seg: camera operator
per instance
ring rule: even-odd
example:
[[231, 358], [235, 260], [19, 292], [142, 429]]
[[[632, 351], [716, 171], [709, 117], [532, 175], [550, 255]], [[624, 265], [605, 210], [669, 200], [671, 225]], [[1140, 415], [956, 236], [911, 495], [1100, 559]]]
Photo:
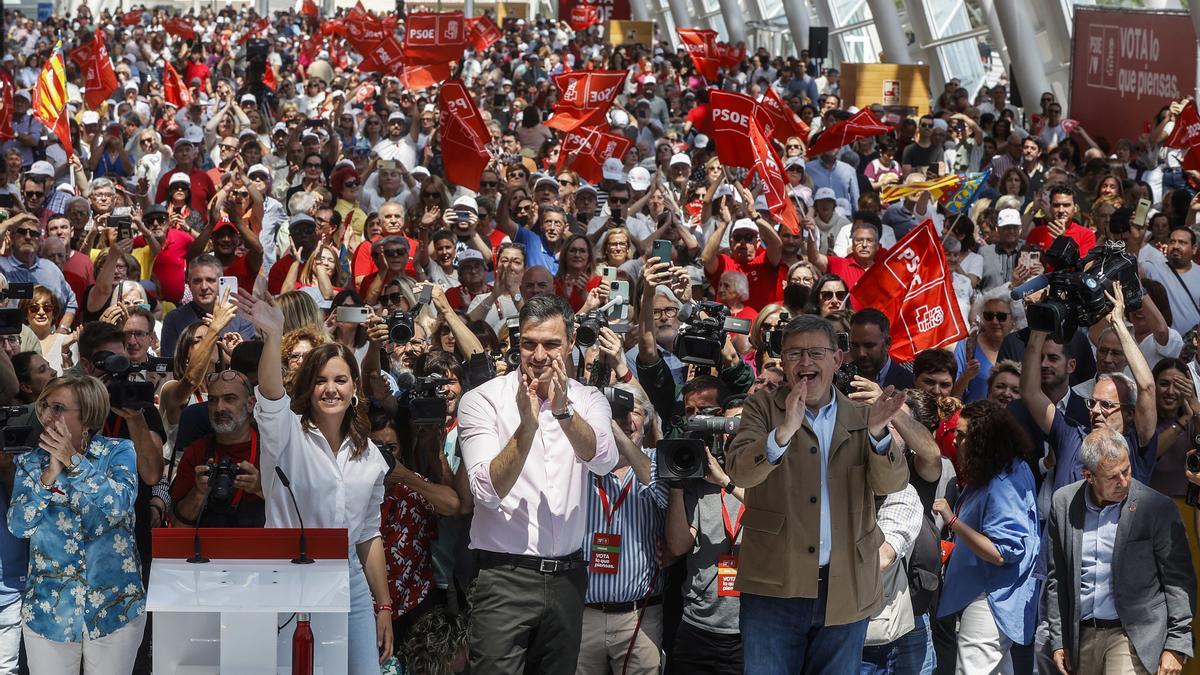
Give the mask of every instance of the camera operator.
[[601, 392], [568, 379], [566, 359], [571, 353], [574, 335], [574, 313], [562, 297], [542, 294], [528, 299], [520, 311], [520, 368], [467, 392], [459, 406], [460, 445], [475, 504], [470, 543], [479, 553], [480, 573], [472, 588], [471, 671], [494, 673], [520, 673], [528, 663], [533, 672], [573, 673], [582, 639], [582, 618], [587, 579], [582, 551], [585, 523], [582, 505], [589, 472], [600, 477], [610, 472], [619, 457], [611, 435], [611, 408]]
[[1021, 387], [1022, 399], [1038, 429], [1044, 433], [1056, 456], [1054, 490], [1083, 479], [1083, 468], [1079, 453], [1084, 439], [1090, 431], [1103, 427], [1111, 428], [1125, 437], [1129, 445], [1134, 478], [1148, 484], [1157, 456], [1158, 439], [1156, 430], [1157, 410], [1154, 377], [1125, 322], [1125, 304], [1120, 282], [1114, 282], [1112, 292], [1104, 292], [1112, 306], [1106, 320], [1119, 339], [1133, 374], [1132, 378], [1120, 373], [1106, 373], [1098, 376], [1090, 398], [1084, 401], [1091, 417], [1086, 423], [1070, 419], [1046, 396], [1041, 387], [1039, 366], [1047, 332], [1031, 331], [1022, 366]]
[[760, 391], [745, 402], [740, 430], [726, 455], [729, 477], [747, 489], [746, 550], [738, 571], [746, 672], [786, 672], [861, 659], [868, 618], [880, 606], [881, 586], [878, 557], [882, 536], [876, 526], [874, 497], [902, 490], [909, 481], [904, 453], [892, 448], [888, 425], [904, 405], [904, 395], [888, 386], [871, 406], [856, 404], [831, 385], [843, 359], [832, 324], [818, 317], [803, 315], [791, 320], [784, 330], [782, 357], [789, 385], [774, 392]]
[[[183, 451], [178, 470], [171, 485], [171, 493], [176, 519], [187, 525], [209, 527], [265, 527], [265, 509], [258, 460], [259, 437], [252, 414], [255, 401], [250, 381], [235, 369], [207, 375], [208, 413], [214, 434], [195, 440]], [[214, 491], [214, 480], [220, 483]]]

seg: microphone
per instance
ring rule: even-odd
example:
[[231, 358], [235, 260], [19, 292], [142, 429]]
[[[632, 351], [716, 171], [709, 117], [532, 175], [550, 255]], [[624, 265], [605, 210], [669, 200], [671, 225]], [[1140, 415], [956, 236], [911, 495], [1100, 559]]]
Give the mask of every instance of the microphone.
[[1042, 290], [1048, 286], [1050, 280], [1048, 275], [1043, 274], [1029, 280], [1011, 291], [1010, 296], [1012, 300], [1022, 300], [1026, 296], [1032, 293]]
[[208, 497], [203, 502], [200, 510], [197, 516], [194, 528], [193, 550], [193, 556], [185, 561], [194, 564], [201, 563], [207, 563], [211, 561], [204, 557], [201, 552], [201, 541], [199, 532], [202, 519], [208, 503]]
[[304, 524], [294, 493], [290, 485], [290, 481], [280, 466], [276, 465], [275, 471], [283, 485], [287, 490], [290, 496], [296, 513], [300, 522], [300, 531], [299, 540], [300, 552], [299, 557], [290, 561], [294, 564], [311, 564], [316, 561], [308, 557], [307, 552], [307, 543]]

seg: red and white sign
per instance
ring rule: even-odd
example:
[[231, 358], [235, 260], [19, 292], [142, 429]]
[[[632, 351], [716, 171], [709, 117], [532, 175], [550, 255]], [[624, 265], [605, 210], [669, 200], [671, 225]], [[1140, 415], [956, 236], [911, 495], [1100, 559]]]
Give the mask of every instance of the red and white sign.
[[[597, 22], [605, 26], [610, 19], [627, 20], [632, 18], [630, 0], [558, 0], [559, 19], [569, 21], [575, 7], [581, 6], [594, 6], [597, 11]], [[573, 30], [581, 30], [573, 27]]]
[[106, 48], [104, 31], [97, 29], [93, 40], [71, 51], [69, 56], [85, 74], [85, 101], [90, 108], [97, 109], [116, 90], [119, 85], [110, 56]]
[[0, 140], [13, 139], [15, 135], [12, 128], [13, 98], [15, 91], [15, 86], [11, 73], [6, 69], [0, 66]]
[[553, 76], [555, 86], [560, 94], [552, 115], [545, 125], [563, 132], [569, 132], [584, 126], [591, 126], [603, 123], [604, 118], [624, 83], [628, 71], [575, 71], [570, 73], [561, 73]]
[[705, 29], [681, 29], [677, 30], [682, 45], [688, 53], [697, 71], [707, 80], [716, 81], [722, 63], [716, 52], [717, 36], [716, 31]]
[[625, 136], [610, 133], [606, 124], [604, 127], [592, 127], [579, 129], [565, 135], [562, 142], [556, 173], [568, 169], [573, 170], [589, 183], [598, 184], [603, 179], [602, 168], [605, 161], [610, 158], [623, 159], [634, 143]]
[[478, 191], [480, 187], [480, 176], [492, 157], [487, 149], [491, 136], [465, 86], [458, 80], [447, 80], [439, 92], [439, 109], [442, 150], [446, 178], [453, 183]]
[[806, 123], [785, 103], [779, 97], [773, 88], [768, 88], [766, 93], [759, 102], [759, 109], [760, 119], [766, 116], [764, 127], [768, 127], [772, 130], [771, 137], [785, 143], [789, 137], [796, 136], [807, 140], [810, 129]]
[[580, 4], [571, 8], [568, 23], [572, 30], [577, 31], [585, 30], [599, 22], [599, 8], [595, 5]]
[[429, 64], [453, 61], [461, 61], [467, 40], [465, 20], [462, 12], [433, 13], [421, 12], [407, 15], [404, 45], [407, 61], [417, 64]]
[[503, 33], [497, 25], [487, 16], [466, 18], [468, 37], [472, 47], [480, 53], [503, 37]]
[[710, 91], [710, 106], [714, 140], [719, 158], [723, 165], [736, 167], [753, 168], [756, 163], [756, 157], [751, 142], [751, 123], [755, 121], [759, 106], [754, 99], [746, 95], [714, 89]]

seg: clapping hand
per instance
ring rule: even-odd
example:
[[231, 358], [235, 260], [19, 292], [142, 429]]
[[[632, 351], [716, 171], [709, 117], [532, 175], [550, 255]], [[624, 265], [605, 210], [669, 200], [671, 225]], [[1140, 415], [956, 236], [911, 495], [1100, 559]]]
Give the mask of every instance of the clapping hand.
[[900, 411], [906, 401], [905, 392], [889, 385], [880, 395], [872, 405], [869, 412], [868, 421], [868, 430], [873, 438], [880, 438], [886, 430], [888, 425]]
[[873, 404], [882, 394], [883, 390], [879, 384], [866, 378], [856, 375], [850, 385], [854, 390], [847, 396], [852, 400], [869, 404]]

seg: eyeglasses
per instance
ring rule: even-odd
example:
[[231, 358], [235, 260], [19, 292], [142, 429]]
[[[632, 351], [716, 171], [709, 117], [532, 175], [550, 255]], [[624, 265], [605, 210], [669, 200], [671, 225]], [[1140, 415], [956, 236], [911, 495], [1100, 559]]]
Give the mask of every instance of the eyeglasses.
[[827, 354], [836, 350], [831, 347], [814, 347], [810, 348], [791, 349], [780, 354], [783, 361], [796, 362], [805, 357], [814, 362], [823, 360]]
[[223, 150], [225, 150], [236, 151], [239, 147], [235, 145], [227, 145], [223, 144], [219, 147]]
[[920, 127], [922, 129], [927, 129], [925, 130], [933, 129], [935, 125], [929, 124], [921, 124]]
[[380, 303], [385, 306], [391, 306], [400, 303], [403, 299], [403, 294], [398, 292], [394, 293], [388, 294], [381, 294], [379, 297]]
[[55, 309], [53, 303], [46, 303], [30, 302], [27, 307], [28, 312], [35, 313], [39, 311], [43, 311], [47, 313], [53, 313]]
[[153, 145], [154, 141], [154, 139], [150, 138], [144, 138], [140, 140], [140, 144], [143, 145]]
[[561, 186], [574, 186], [575, 184], [574, 180], [564, 179], [558, 179], [558, 184]]
[[999, 312], [983, 311], [982, 316], [985, 321], [990, 321], [1005, 322], [1009, 317], [1009, 313], [1005, 312]]
[[798, 144], [790, 144], [786, 146], [786, 149], [791, 150], [795, 149], [796, 150], [802, 149], [802, 146]]
[[309, 352], [301, 352], [293, 351], [287, 354], [287, 361], [291, 362], [294, 361], [301, 361]]
[[674, 318], [679, 314], [679, 309], [675, 307], [667, 307], [663, 308], [652, 308], [652, 316], [655, 318], [665, 318], [667, 319]]
[[630, 202], [630, 198], [621, 198], [609, 197], [608, 203], [614, 205], [624, 205]]
[[151, 334], [151, 333], [147, 331], [135, 330], [124, 331], [125, 338], [130, 339], [143, 340], [148, 338]]
[[732, 242], [748, 243], [757, 240], [758, 235], [754, 234], [749, 234], [745, 235], [731, 236], [730, 238]]
[[526, 179], [528, 176], [528, 174], [524, 172], [512, 172], [508, 174], [509, 178], [518, 179]]
[[68, 412], [79, 412], [83, 409], [80, 407], [69, 408], [59, 403], [51, 403], [44, 399], [36, 402], [36, 407], [39, 417], [59, 417], [63, 416]]
[[822, 290], [819, 295], [821, 300], [826, 301], [835, 299], [839, 301], [844, 301], [848, 295], [848, 291], [844, 290], [836, 291], [828, 291]]
[[24, 196], [28, 198], [35, 197], [39, 198], [44, 196], [45, 192], [43, 191], [31, 191], [27, 190], [23, 192]]
[[236, 199], [242, 199], [250, 197], [248, 191], [235, 191], [231, 192], [231, 196]]
[[239, 381], [245, 386], [248, 391], [252, 390], [250, 383], [244, 374], [235, 370], [225, 370], [223, 371], [209, 373], [206, 378], [206, 384], [210, 386], [218, 380], [227, 381]]
[[1089, 411], [1094, 411], [1098, 406], [1104, 413], [1111, 413], [1125, 406], [1119, 402], [1088, 398], [1084, 398], [1084, 404]]
[[421, 198], [426, 199], [440, 199], [441, 195], [437, 192], [424, 192], [421, 194]]
[[368, 126], [379, 126], [380, 122], [377, 120], [371, 120], [366, 122], [367, 127]]
[[20, 236], [30, 238], [38, 238], [42, 235], [39, 230], [27, 228], [19, 228], [14, 230], [14, 233]]
[[383, 255], [388, 258], [397, 258], [402, 257], [407, 255], [408, 251], [404, 248], [394, 248], [383, 250]]
[[306, 163], [304, 168], [311, 169], [321, 169], [323, 165], [319, 162], [314, 163]]
[[515, 207], [514, 211], [517, 213], [527, 212], [532, 210], [532, 204], [523, 204]]
[[629, 242], [623, 241], [613, 241], [606, 243], [606, 248], [619, 249], [629, 249]]

